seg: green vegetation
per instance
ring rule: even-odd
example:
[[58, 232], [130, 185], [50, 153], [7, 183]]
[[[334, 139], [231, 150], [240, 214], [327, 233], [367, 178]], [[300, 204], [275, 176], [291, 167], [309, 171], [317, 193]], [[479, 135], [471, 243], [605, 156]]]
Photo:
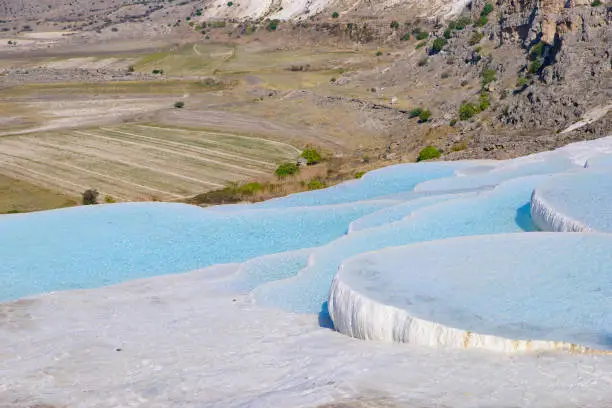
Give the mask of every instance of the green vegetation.
[[594, 0], [591, 4], [592, 7], [597, 7], [602, 5], [603, 3], [599, 0]]
[[494, 10], [494, 6], [490, 3], [487, 3], [484, 7], [481, 13], [481, 16], [487, 16]]
[[411, 118], [418, 117], [423, 111], [424, 110], [420, 107], [416, 107], [418, 108], [414, 108], [409, 111], [409, 117]]
[[478, 107], [479, 111], [483, 111], [487, 109], [490, 105], [490, 96], [488, 92], [481, 92], [479, 99], [479, 105]]
[[406, 41], [410, 40], [410, 33], [405, 33], [405, 35], [404, 33], [400, 39], [402, 41]]
[[390, 28], [394, 29], [394, 30], [399, 28], [400, 26], [399, 22], [398, 22], [394, 20], [393, 20], [390, 25]]
[[467, 102], [461, 105], [459, 109], [459, 119], [463, 121], [464, 120], [468, 120], [479, 112], [478, 107], [471, 103]]
[[544, 52], [545, 48], [545, 43], [541, 41], [533, 45], [529, 51], [529, 57], [531, 61], [536, 60], [543, 57]]
[[278, 167], [275, 171], [275, 175], [280, 178], [282, 178], [299, 173], [299, 167], [294, 163], [288, 162], [280, 165]]
[[463, 16], [458, 19], [450, 22], [448, 28], [451, 30], [462, 30], [466, 27], [472, 23], [471, 17]]
[[339, 13], [337, 12], [333, 12], [331, 16], [331, 17], [335, 19], [338, 18], [339, 18]]
[[192, 18], [188, 16], [187, 18], [186, 16], [186, 21], [190, 21], [191, 19]]
[[82, 193], [82, 204], [85, 205], [93, 205], [98, 204], [98, 200], [99, 192], [95, 189], [88, 189]]
[[424, 123], [428, 121], [429, 120], [431, 116], [431, 112], [428, 110], [423, 110], [419, 115], [419, 121], [420, 123]]
[[315, 190], [322, 189], [326, 187], [324, 183], [321, 180], [317, 179], [312, 179], [307, 185], [308, 190]]
[[471, 45], [475, 45], [481, 41], [481, 40], [484, 36], [485, 35], [478, 31], [475, 31], [469, 41], [470, 46]]
[[427, 41], [422, 41], [416, 44], [415, 49], [419, 49], [423, 47], [427, 44]]
[[228, 8], [229, 7], [232, 7], [233, 6], [233, 2], [231, 1], [227, 3]]
[[377, 58], [378, 56], [382, 56], [383, 54], [383, 52], [381, 51], [377, 51], [376, 54]]
[[129, 65], [128, 68], [128, 72], [131, 73], [135, 72], [135, 66], [133, 65]]
[[164, 74], [164, 70], [162, 69], [153, 69], [152, 72], [152, 74], [157, 75], [162, 75]]
[[428, 38], [429, 36], [430, 35], [426, 32], [420, 32], [415, 35], [417, 40], [423, 40]]
[[237, 187], [237, 192], [240, 194], [247, 196], [251, 196], [258, 192], [263, 190], [264, 186], [261, 184], [257, 182], [251, 182], [243, 185], [238, 188]]
[[457, 121], [456, 119], [452, 119], [449, 123], [449, 127], [450, 126], [454, 127], [456, 125]]
[[476, 23], [477, 26], [481, 27], [485, 26], [488, 22], [488, 18], [485, 16], [480, 16]]
[[116, 201], [112, 196], [108, 195], [107, 194], [104, 198], [104, 202], [108, 204], [116, 203]]
[[539, 59], [534, 61], [529, 65], [528, 72], [531, 74], [537, 74], [540, 69], [542, 66], [543, 65], [541, 61]]
[[517, 77], [516, 87], [521, 88], [528, 85], [528, 79], [524, 77], [519, 77], [518, 79]]
[[355, 173], [355, 179], [360, 179], [367, 173], [364, 171], [359, 171]]
[[432, 48], [432, 53], [439, 53], [447, 43], [447, 40], [444, 38], [436, 38], [433, 43]]
[[276, 31], [277, 28], [280, 23], [280, 20], [276, 19], [272, 20], [271, 20], [266, 27], [267, 30], [270, 31]]
[[179, 109], [184, 107], [185, 105], [186, 104], [182, 101], [178, 101], [174, 103], [174, 107]]
[[484, 69], [481, 74], [482, 79], [481, 83], [483, 87], [497, 79], [496, 75], [497, 71], [494, 69]]
[[316, 149], [312, 148], [308, 148], [304, 149], [300, 156], [301, 157], [305, 158], [307, 160], [307, 164], [310, 165], [318, 163], [322, 161], [322, 157], [321, 155]]
[[442, 155], [441, 154], [439, 150], [433, 146], [427, 146], [420, 151], [418, 156], [417, 158], [417, 162], [438, 158]]
[[449, 39], [452, 37], [452, 33], [451, 29], [446, 29], [443, 34], [443, 37], [448, 40]]

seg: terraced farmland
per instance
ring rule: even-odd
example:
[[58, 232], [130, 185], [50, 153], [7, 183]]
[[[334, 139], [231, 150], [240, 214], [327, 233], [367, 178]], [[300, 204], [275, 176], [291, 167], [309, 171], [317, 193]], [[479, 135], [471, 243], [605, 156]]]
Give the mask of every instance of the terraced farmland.
[[129, 124], [125, 125], [81, 130], [56, 131], [4, 137], [0, 138], [0, 174], [25, 181], [72, 196], [78, 195], [88, 188], [97, 188], [103, 196], [108, 195], [119, 201], [146, 200], [175, 200], [224, 186], [229, 182], [260, 178], [270, 175], [279, 162], [296, 159], [299, 149], [284, 143], [254, 137], [195, 130]]

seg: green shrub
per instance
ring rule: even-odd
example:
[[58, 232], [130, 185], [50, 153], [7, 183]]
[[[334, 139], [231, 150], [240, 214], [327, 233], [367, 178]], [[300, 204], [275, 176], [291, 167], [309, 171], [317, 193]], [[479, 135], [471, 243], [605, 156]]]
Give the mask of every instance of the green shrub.
[[491, 3], [487, 3], [484, 7], [481, 13], [481, 16], [488, 16], [494, 9], [493, 5]]
[[161, 75], [164, 74], [164, 70], [162, 69], [153, 69], [152, 72], [152, 74], [159, 75], [157, 74]]
[[416, 44], [415, 49], [419, 49], [423, 47], [427, 44], [427, 41], [422, 41]]
[[528, 72], [531, 74], [535, 74], [539, 71], [542, 66], [542, 62], [539, 60], [535, 60], [529, 65]]
[[188, 16], [187, 18], [186, 16], [186, 21], [190, 21], [191, 19], [192, 18]]
[[592, 7], [597, 7], [602, 5], [603, 3], [599, 0], [594, 0], [591, 4]]
[[382, 56], [383, 54], [383, 52], [381, 51], [377, 51], [376, 54], [377, 58], [378, 56]]
[[179, 109], [184, 107], [185, 105], [186, 104], [182, 101], [178, 101], [174, 103], [174, 107]]
[[316, 190], [325, 188], [325, 184], [321, 181], [318, 179], [312, 179], [307, 185], [308, 190]]
[[429, 33], [421, 31], [415, 35], [417, 40], [423, 40], [428, 38], [429, 37]]
[[471, 45], [475, 45], [481, 41], [481, 40], [484, 36], [485, 35], [478, 31], [475, 31], [469, 41], [470, 46]]
[[490, 97], [488, 93], [486, 92], [482, 92], [479, 99], [479, 111], [483, 111], [487, 109], [490, 105]]
[[452, 35], [452, 33], [451, 29], [446, 29], [443, 34], [444, 38], [446, 39], [450, 39]]
[[98, 204], [98, 200], [99, 192], [95, 189], [88, 189], [82, 193], [82, 204], [85, 205], [93, 205]]
[[339, 13], [337, 12], [333, 12], [331, 16], [331, 17], [335, 19], [335, 18], [339, 18]]
[[467, 120], [469, 119], [478, 113], [478, 108], [473, 104], [468, 102], [462, 104], [459, 109], [459, 119], [462, 120]]
[[229, 7], [233, 6], [233, 2], [231, 1], [227, 3], [228, 8]]
[[20, 211], [15, 209], [10, 209], [12, 210], [9, 210], [5, 213], [8, 214], [16, 214], [20, 213]]
[[106, 195], [104, 198], [104, 202], [108, 204], [116, 203], [116, 201], [112, 196]]
[[355, 179], [360, 179], [367, 173], [364, 171], [359, 171], [355, 173]]
[[128, 68], [128, 72], [132, 73], [135, 72], [135, 66], [133, 65], [129, 65]]
[[542, 57], [544, 52], [545, 47], [545, 43], [541, 41], [533, 45], [529, 51], [529, 56], [530, 60], [535, 60]]
[[445, 38], [436, 38], [433, 43], [432, 48], [432, 53], [439, 53], [443, 48], [446, 45], [447, 41]]
[[307, 148], [305, 149], [304, 149], [300, 156], [306, 159], [309, 165], [318, 163], [322, 161], [322, 158], [320, 154], [316, 149], [311, 148]]
[[411, 118], [418, 117], [423, 111], [424, 110], [420, 107], [416, 107], [418, 108], [414, 108], [409, 111], [409, 117]]
[[477, 26], [481, 27], [485, 26], [488, 22], [488, 18], [485, 16], [480, 16], [476, 23]]
[[484, 69], [481, 74], [482, 78], [481, 82], [483, 86], [484, 86], [496, 80], [496, 75], [497, 71], [494, 69]]
[[457, 121], [456, 119], [452, 119], [449, 123], [450, 126], [454, 127], [456, 125]]
[[419, 122], [422, 123], [426, 122], [430, 119], [431, 115], [431, 112], [428, 110], [423, 110], [419, 115]]
[[263, 185], [257, 182], [250, 182], [252, 183], [247, 183], [239, 187], [237, 190], [240, 194], [247, 195], [251, 196], [252, 195], [264, 189]]
[[398, 29], [400, 25], [399, 24], [397, 21], [393, 20], [390, 25], [390, 28], [394, 29]]
[[400, 39], [402, 41], [406, 41], [410, 40], [410, 33], [405, 33], [405, 35], [404, 33]]
[[266, 28], [269, 31], [275, 31], [280, 23], [280, 20], [276, 19], [274, 19], [269, 22]]
[[288, 162], [280, 165], [278, 167], [275, 171], [275, 175], [280, 178], [281, 178], [299, 173], [299, 167], [294, 163]]
[[528, 79], [524, 77], [519, 77], [518, 79], [517, 77], [516, 87], [521, 88], [527, 85], [528, 83]]
[[441, 154], [439, 150], [436, 148], [432, 146], [427, 146], [420, 151], [418, 156], [417, 158], [417, 162], [439, 158]]
[[449, 29], [454, 30], [462, 30], [466, 27], [472, 23], [471, 18], [466, 16], [463, 16], [449, 24]]

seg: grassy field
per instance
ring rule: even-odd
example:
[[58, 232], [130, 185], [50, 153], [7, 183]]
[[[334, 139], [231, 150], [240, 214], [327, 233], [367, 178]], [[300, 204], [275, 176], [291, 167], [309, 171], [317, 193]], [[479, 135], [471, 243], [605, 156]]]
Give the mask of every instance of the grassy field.
[[130, 124], [126, 125], [78, 130], [56, 131], [4, 137], [0, 139], [0, 174], [77, 198], [86, 188], [97, 188], [103, 197], [109, 196], [118, 201], [147, 200], [178, 200], [195, 194], [225, 186], [228, 182], [258, 179], [271, 175], [279, 162], [295, 159], [299, 153], [298, 149], [284, 143], [232, 134], [164, 127]]

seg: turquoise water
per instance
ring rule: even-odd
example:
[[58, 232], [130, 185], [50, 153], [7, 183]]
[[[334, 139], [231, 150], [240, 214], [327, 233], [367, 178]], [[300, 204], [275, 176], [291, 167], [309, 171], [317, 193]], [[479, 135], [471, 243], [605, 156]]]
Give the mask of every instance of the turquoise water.
[[484, 192], [473, 198], [458, 198], [418, 209], [409, 217], [402, 221], [350, 233], [313, 252], [307, 268], [294, 271], [295, 278], [272, 282], [258, 287], [253, 294], [258, 303], [302, 313], [319, 313], [322, 303], [326, 301], [333, 277], [342, 261], [358, 254], [388, 247], [461, 236], [533, 231], [535, 227], [530, 223], [529, 202], [533, 188], [551, 176], [533, 176], [510, 181], [489, 192]]
[[275, 211], [266, 210], [219, 214], [193, 206], [163, 203], [142, 203], [90, 206], [28, 214], [0, 216], [0, 300], [7, 300], [49, 291], [98, 287], [133, 279], [165, 274], [184, 272], [220, 263], [241, 262], [258, 256], [303, 248], [321, 246], [346, 233], [350, 222], [366, 214], [383, 208], [388, 202], [370, 202], [345, 205]]
[[224, 263], [241, 263], [236, 274], [220, 284], [219, 288], [251, 293], [258, 303], [297, 312], [318, 313], [327, 298], [331, 281], [343, 259], [387, 247], [460, 236], [534, 231], [528, 203], [533, 189], [550, 178], [548, 173], [564, 172], [573, 165], [565, 157], [545, 156], [546, 160], [537, 161], [429, 163], [397, 165], [371, 172], [363, 177], [328, 189], [298, 194], [258, 204], [222, 206], [204, 209], [187, 205], [163, 203], [141, 203], [91, 206], [37, 213], [0, 216], [0, 301], [51, 291], [99, 287], [139, 278], [184, 272]]

